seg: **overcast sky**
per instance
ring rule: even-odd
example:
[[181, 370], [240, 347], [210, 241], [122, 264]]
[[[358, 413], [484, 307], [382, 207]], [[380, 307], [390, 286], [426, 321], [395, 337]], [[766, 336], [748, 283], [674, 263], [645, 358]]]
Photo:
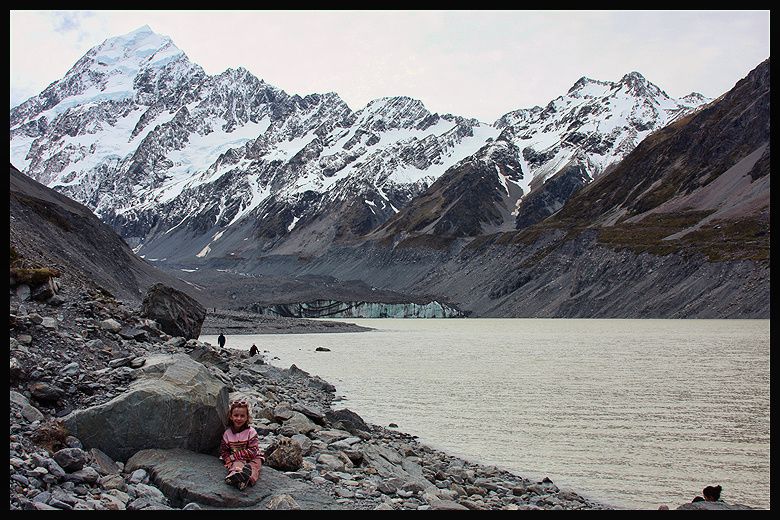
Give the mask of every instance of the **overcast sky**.
[[565, 92], [582, 76], [615, 82], [628, 72], [637, 71], [675, 98], [696, 91], [713, 98], [721, 95], [769, 56], [769, 11], [141, 11], [10, 11], [10, 99], [12, 107], [41, 92], [48, 84], [63, 77], [69, 68], [91, 48], [110, 37], [125, 34], [145, 25], [168, 37], [209, 75], [240, 66], [289, 94], [337, 92], [354, 111], [377, 97], [404, 95], [422, 100], [430, 111], [478, 118], [488, 124], [509, 111], [545, 104]]

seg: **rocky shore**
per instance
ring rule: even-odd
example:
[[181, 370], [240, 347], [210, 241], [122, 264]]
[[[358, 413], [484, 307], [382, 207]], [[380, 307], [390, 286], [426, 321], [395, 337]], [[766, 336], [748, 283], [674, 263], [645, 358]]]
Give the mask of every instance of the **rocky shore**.
[[[365, 423], [355, 412], [334, 408], [334, 386], [293, 366], [286, 370], [268, 365], [262, 357], [164, 334], [154, 321], [139, 316], [138, 311], [99, 291], [66, 289], [45, 302], [32, 300], [22, 289], [11, 293], [9, 318], [10, 386], [10, 509], [298, 509], [606, 509], [549, 481], [535, 482], [493, 467], [481, 466], [429, 448], [405, 433]], [[252, 404], [253, 423], [269, 456], [258, 485], [241, 492], [223, 483], [224, 471], [215, 453], [228, 400], [244, 397]], [[194, 417], [190, 424], [176, 413]]]
[[[101, 290], [67, 287], [47, 299], [37, 299], [22, 285], [10, 294], [9, 505], [11, 510], [282, 509], [395, 509], [446, 510], [611, 509], [569, 490], [559, 489], [551, 480], [534, 481], [492, 466], [480, 465], [425, 446], [411, 435], [366, 423], [350, 409], [337, 409], [333, 385], [294, 366], [284, 369], [267, 364], [263, 357], [162, 333], [157, 323]], [[216, 451], [226, 420], [227, 403], [237, 397], [247, 400], [267, 458], [257, 485], [242, 492], [227, 485]]]

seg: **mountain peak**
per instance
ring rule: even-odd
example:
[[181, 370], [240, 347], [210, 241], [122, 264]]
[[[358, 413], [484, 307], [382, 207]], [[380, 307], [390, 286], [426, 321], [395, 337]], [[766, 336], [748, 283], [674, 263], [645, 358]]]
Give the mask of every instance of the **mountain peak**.
[[407, 119], [410, 115], [417, 118], [421, 115], [428, 115], [429, 113], [422, 101], [406, 96], [390, 96], [373, 99], [369, 102], [363, 110], [364, 113], [384, 117], [392, 117], [403, 116]]
[[693, 92], [680, 99], [688, 103], [701, 104], [711, 101], [711, 99], [697, 92]]
[[607, 82], [596, 80], [583, 76], [568, 90], [567, 95], [570, 95], [574, 97], [581, 97], [598, 96], [603, 94], [605, 89], [610, 87], [612, 85]]
[[646, 79], [642, 74], [636, 71], [632, 71], [624, 75], [616, 85], [624, 88], [633, 95], [647, 97], [655, 97], [660, 95], [667, 97], [666, 93], [654, 84]]
[[592, 79], [584, 76], [577, 80], [574, 84], [571, 88], [570, 88], [568, 92], [571, 93], [571, 92], [579, 89], [587, 85], [596, 81]]
[[97, 68], [96, 70], [103, 72], [109, 69], [116, 69], [125, 73], [129, 71], [136, 71], [143, 67], [161, 67], [172, 61], [186, 56], [183, 51], [176, 47], [170, 37], [155, 33], [147, 24], [135, 30], [123, 35], [109, 38], [99, 45], [91, 49], [73, 69], [80, 71], [82, 67]]
[[622, 83], [635, 82], [647, 82], [646, 78], [640, 73], [636, 71], [632, 71], [624, 75], [620, 82]]
[[170, 37], [155, 33], [148, 25], [144, 25], [128, 33], [106, 39], [98, 48], [107, 46], [114, 47], [118, 47], [122, 46], [130, 49], [138, 47], [147, 47], [155, 45], [162, 46], [172, 42]]
[[133, 31], [132, 31], [126, 35], [149, 33], [153, 33], [154, 31], [146, 24]]

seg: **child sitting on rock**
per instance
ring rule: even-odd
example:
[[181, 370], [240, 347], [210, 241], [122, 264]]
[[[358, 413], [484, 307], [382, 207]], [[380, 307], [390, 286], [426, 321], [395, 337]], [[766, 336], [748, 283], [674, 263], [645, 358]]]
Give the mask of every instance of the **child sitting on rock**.
[[220, 456], [228, 472], [224, 482], [243, 490], [248, 486], [253, 486], [259, 478], [261, 468], [265, 459], [259, 448], [258, 435], [254, 428], [250, 426], [251, 417], [248, 403], [244, 401], [233, 401], [230, 406], [228, 414], [230, 425], [226, 430], [223, 435], [220, 447]]

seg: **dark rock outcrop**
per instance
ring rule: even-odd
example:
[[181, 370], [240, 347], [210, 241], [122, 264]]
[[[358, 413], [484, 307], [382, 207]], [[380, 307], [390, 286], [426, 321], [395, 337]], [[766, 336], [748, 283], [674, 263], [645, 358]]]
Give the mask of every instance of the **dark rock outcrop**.
[[523, 200], [515, 220], [516, 229], [523, 229], [539, 222], [550, 216], [563, 207], [566, 202], [578, 189], [587, 184], [591, 180], [582, 164], [574, 163], [565, 167], [559, 172], [546, 181], [542, 186], [528, 194]]
[[370, 431], [370, 429], [360, 416], [348, 409], [341, 409], [326, 413], [327, 420], [334, 424], [341, 423], [344, 429], [352, 433], [359, 431], [365, 432]]
[[161, 330], [174, 337], [183, 337], [187, 339], [197, 339], [200, 335], [201, 327], [206, 315], [206, 309], [198, 302], [186, 294], [176, 289], [158, 283], [150, 287], [142, 303], [141, 315], [154, 320], [159, 324]]
[[[428, 235], [435, 237], [464, 237], [481, 235], [488, 227], [501, 227], [508, 218], [510, 212], [522, 191], [516, 184], [523, 176], [522, 166], [517, 159], [520, 153], [516, 146], [504, 140], [498, 140], [484, 146], [471, 157], [450, 168], [423, 193], [412, 200], [402, 209], [369, 235], [373, 239], [378, 239], [386, 242], [398, 240], [399, 236], [407, 239]], [[446, 241], [441, 247], [450, 244]]]

